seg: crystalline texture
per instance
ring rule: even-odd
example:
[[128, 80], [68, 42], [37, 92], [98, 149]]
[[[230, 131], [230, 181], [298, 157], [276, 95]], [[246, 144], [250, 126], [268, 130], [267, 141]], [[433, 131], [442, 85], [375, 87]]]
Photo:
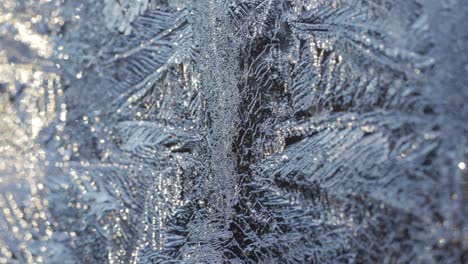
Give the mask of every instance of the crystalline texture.
[[467, 30], [468, 8], [464, 1], [374, 0], [199, 0], [195, 1], [135, 0], [78, 1], [6, 0], [0, 3], [0, 167], [0, 263], [466, 263], [467, 192], [468, 88]]

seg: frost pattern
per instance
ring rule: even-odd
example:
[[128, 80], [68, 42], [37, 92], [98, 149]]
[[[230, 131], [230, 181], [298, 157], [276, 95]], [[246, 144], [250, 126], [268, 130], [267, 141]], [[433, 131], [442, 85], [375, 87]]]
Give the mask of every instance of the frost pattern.
[[77, 1], [6, 0], [0, 4], [0, 46], [7, 48], [0, 55], [0, 132], [0, 263], [462, 263], [466, 262], [468, 129], [467, 125], [468, 69], [466, 22], [468, 10], [463, 1], [373, 0], [276, 0], [168, 1], [163, 0]]

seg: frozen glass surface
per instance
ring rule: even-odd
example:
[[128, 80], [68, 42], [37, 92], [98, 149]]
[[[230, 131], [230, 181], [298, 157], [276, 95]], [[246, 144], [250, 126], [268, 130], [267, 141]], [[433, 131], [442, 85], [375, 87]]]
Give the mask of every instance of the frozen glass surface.
[[80, 0], [0, 0], [0, 263], [467, 263], [468, 242], [467, 197], [468, 193], [468, 6], [465, 0]]

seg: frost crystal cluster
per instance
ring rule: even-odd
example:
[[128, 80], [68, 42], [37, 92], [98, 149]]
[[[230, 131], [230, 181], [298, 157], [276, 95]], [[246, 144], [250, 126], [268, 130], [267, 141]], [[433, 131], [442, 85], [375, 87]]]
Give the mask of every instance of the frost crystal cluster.
[[396, 263], [468, 263], [468, 87], [468, 6], [465, 0], [47, 0], [1, 0], [0, 9], [0, 263]]

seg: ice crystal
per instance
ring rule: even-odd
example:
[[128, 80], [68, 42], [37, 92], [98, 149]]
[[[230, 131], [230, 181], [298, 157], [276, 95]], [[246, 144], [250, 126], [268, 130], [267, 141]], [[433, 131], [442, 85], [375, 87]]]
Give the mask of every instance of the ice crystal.
[[193, 1], [139, 0], [74, 1], [70, 0], [5, 0], [0, 3], [0, 213], [0, 263], [466, 263], [467, 192], [468, 92], [467, 8], [464, 1], [374, 0], [200, 0]]

